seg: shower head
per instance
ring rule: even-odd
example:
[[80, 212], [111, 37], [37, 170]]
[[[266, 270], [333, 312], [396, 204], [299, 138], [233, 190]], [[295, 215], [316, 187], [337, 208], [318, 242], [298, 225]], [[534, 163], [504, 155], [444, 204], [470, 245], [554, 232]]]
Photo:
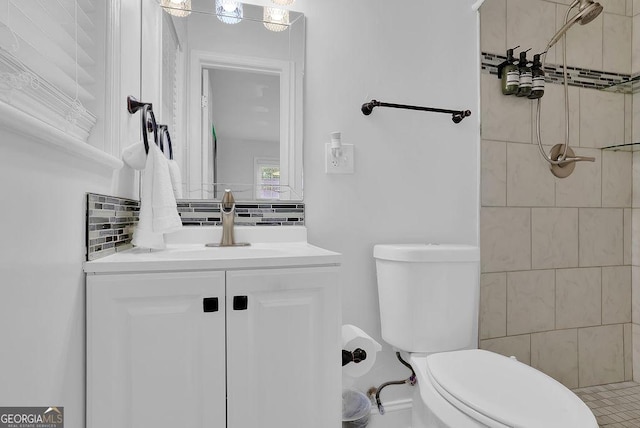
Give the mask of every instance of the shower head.
[[[563, 35], [576, 23], [578, 22], [582, 25], [586, 25], [595, 19], [604, 10], [600, 3], [595, 2], [592, 0], [575, 0], [567, 12], [565, 19], [565, 23], [552, 38], [548, 44], [546, 50], [547, 50], [560, 40]], [[569, 11], [578, 5], [578, 13], [568, 20]]]
[[582, 0], [579, 8], [579, 12], [582, 16], [578, 19], [581, 25], [585, 25], [589, 23], [595, 19], [603, 11], [603, 7], [600, 3], [594, 2], [591, 0]]

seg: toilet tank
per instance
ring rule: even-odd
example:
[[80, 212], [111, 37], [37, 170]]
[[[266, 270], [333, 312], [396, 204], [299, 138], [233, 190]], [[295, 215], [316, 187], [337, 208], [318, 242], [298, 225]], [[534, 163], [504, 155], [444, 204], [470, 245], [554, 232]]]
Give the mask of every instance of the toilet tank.
[[477, 348], [479, 297], [479, 270], [480, 252], [478, 247], [465, 245], [425, 244], [398, 244], [394, 245], [377, 245], [373, 248], [376, 264], [382, 335], [385, 341], [396, 348], [409, 352], [428, 353]]

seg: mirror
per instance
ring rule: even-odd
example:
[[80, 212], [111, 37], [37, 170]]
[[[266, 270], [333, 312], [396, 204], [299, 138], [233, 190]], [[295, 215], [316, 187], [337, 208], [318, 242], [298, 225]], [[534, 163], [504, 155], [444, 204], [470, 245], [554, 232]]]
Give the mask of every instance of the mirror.
[[151, 99], [159, 122], [169, 126], [175, 159], [182, 170], [184, 197], [190, 199], [218, 199], [226, 188], [231, 188], [237, 200], [302, 200], [302, 121], [305, 30], [304, 16], [300, 13], [225, 0], [191, 0], [189, 10], [179, 9], [185, 0], [147, 0], [143, 7], [142, 58], [143, 100]]

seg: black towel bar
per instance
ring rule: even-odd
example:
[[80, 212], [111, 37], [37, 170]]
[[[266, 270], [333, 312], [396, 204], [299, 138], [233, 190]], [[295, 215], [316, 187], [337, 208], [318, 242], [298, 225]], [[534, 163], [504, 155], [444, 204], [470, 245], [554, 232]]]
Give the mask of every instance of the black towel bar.
[[386, 107], [406, 109], [451, 114], [454, 123], [459, 123], [466, 117], [471, 115], [471, 110], [455, 110], [435, 108], [388, 103], [380, 102], [375, 99], [362, 105], [361, 110], [364, 115], [370, 115], [375, 107], [381, 106], [382, 107]]

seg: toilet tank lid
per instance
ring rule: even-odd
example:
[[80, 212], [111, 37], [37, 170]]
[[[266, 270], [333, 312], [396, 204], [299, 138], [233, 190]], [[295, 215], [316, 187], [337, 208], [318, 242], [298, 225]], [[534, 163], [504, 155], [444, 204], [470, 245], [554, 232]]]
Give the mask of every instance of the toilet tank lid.
[[384, 260], [410, 262], [478, 262], [480, 259], [480, 250], [477, 246], [457, 244], [379, 244], [374, 246], [374, 258]]

